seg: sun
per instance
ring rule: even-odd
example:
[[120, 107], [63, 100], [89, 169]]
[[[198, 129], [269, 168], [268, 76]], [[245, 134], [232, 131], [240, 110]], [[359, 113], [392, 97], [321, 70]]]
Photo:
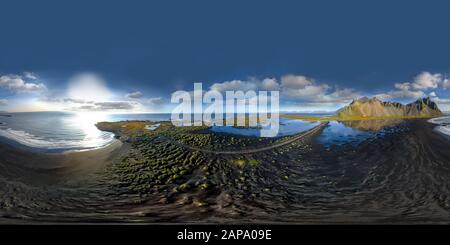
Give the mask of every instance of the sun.
[[69, 98], [86, 102], [91, 102], [106, 101], [110, 99], [113, 95], [106, 85], [105, 81], [99, 76], [95, 74], [91, 73], [84, 73], [77, 75], [70, 80], [68, 85], [67, 94]]

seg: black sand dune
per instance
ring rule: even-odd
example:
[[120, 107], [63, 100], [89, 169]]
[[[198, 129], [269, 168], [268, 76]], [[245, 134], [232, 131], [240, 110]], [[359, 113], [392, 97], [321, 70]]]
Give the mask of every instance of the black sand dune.
[[[261, 163], [256, 167], [239, 168], [229, 164], [227, 157], [199, 153], [212, 164], [208, 170], [210, 183], [214, 186], [206, 191], [176, 192], [167, 191], [165, 195], [134, 193], [128, 186], [117, 183], [108, 170], [109, 166], [117, 164], [124, 155], [133, 154], [138, 158], [143, 155], [140, 148], [131, 148], [130, 144], [117, 144], [105, 149], [62, 156], [54, 155], [42, 155], [23, 152], [5, 145], [0, 146], [0, 223], [58, 222], [217, 222], [250, 223], [254, 222], [279, 223], [450, 223], [450, 140], [432, 130], [434, 126], [424, 120], [406, 120], [393, 126], [399, 129], [390, 131], [381, 137], [368, 139], [358, 145], [350, 144], [326, 148], [315, 141], [313, 137], [254, 156], [242, 156], [256, 159]], [[202, 178], [202, 165], [192, 171], [189, 178]]]

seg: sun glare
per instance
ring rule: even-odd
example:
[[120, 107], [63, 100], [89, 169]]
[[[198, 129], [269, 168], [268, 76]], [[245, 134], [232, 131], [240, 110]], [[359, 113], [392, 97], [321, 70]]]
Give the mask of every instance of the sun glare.
[[105, 82], [102, 78], [95, 74], [89, 73], [84, 73], [76, 76], [71, 79], [69, 83], [67, 93], [69, 97], [74, 99], [86, 101], [106, 101], [112, 97], [112, 93], [107, 87]]
[[98, 138], [99, 134], [101, 134], [101, 132], [96, 128], [95, 124], [102, 121], [107, 121], [108, 115], [108, 113], [102, 112], [78, 112], [75, 117], [74, 120], [83, 131], [86, 135], [86, 138]]

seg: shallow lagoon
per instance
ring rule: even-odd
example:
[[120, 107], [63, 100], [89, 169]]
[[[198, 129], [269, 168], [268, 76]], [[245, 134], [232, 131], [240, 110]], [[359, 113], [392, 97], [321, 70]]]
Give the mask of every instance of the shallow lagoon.
[[[376, 137], [384, 137], [386, 133], [397, 129], [395, 126], [401, 123], [401, 120], [366, 120], [364, 121], [350, 121], [346, 122], [330, 121], [328, 125], [317, 137], [317, 142], [328, 147], [335, 145], [349, 144], [356, 145], [365, 140]], [[281, 118], [280, 121], [280, 128], [277, 137], [293, 135], [306, 131], [318, 125], [320, 122], [311, 122], [302, 120]], [[260, 137], [260, 128], [241, 128], [229, 126], [211, 126], [211, 131], [218, 133], [224, 133], [236, 135]]]
[[365, 132], [351, 127], [346, 126], [342, 123], [335, 121], [331, 121], [329, 124], [318, 137], [317, 140], [318, 142], [328, 146], [335, 144], [339, 145], [342, 144], [352, 142], [357, 143], [369, 138], [373, 136], [373, 133], [369, 132]]
[[[306, 131], [320, 124], [317, 122], [309, 122], [301, 120], [292, 119], [280, 118], [280, 122], [279, 131], [277, 137], [293, 135], [299, 133]], [[260, 133], [261, 129], [256, 127], [241, 128], [230, 126], [212, 126], [210, 130], [216, 133], [225, 133], [237, 135], [247, 136], [251, 136], [260, 137]]]
[[378, 138], [383, 137], [388, 133], [394, 131], [401, 130], [397, 127], [403, 120], [391, 119], [387, 120], [373, 120], [351, 121], [340, 122], [338, 121], [331, 121], [329, 124], [318, 137], [317, 140], [320, 143], [328, 147], [334, 145], [339, 145], [348, 144], [357, 145], [362, 142], [368, 139], [378, 137]]

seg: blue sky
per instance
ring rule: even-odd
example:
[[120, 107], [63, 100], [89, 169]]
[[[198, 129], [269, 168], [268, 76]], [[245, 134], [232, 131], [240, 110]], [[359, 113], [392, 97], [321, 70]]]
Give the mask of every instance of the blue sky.
[[[447, 76], [450, 72], [450, 34], [448, 30], [449, 1], [232, 1], [57, 1], [43, 0], [39, 1], [5, 0], [0, 2], [0, 31], [0, 110], [43, 110], [84, 108], [155, 111], [168, 110], [171, 93], [179, 89], [192, 90], [194, 82], [203, 82], [205, 88], [250, 88], [263, 89], [270, 85], [281, 90], [284, 110], [313, 111], [334, 110], [348, 102], [352, 97], [377, 95], [385, 99], [406, 102], [431, 94], [443, 109], [448, 109], [450, 94]], [[73, 97], [77, 90], [92, 90], [86, 83], [103, 92], [88, 98], [81, 93]]]

